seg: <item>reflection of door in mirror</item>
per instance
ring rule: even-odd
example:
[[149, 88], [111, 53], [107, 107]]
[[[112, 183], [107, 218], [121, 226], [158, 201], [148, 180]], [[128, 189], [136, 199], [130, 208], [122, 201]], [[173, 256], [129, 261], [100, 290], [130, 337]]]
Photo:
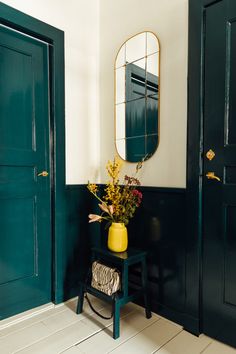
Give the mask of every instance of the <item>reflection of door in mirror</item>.
[[159, 77], [159, 45], [157, 37], [152, 32], [144, 32], [133, 37], [123, 44], [117, 56], [116, 63], [116, 147], [119, 154], [123, 159], [132, 162], [136, 162], [151, 157], [156, 150], [158, 143], [158, 138], [159, 134], [158, 127]]

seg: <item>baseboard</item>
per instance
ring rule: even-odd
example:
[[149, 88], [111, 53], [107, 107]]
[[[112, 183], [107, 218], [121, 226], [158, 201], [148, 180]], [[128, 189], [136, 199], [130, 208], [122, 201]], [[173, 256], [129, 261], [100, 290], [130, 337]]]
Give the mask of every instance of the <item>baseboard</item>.
[[33, 317], [49, 310], [55, 307], [56, 306], [52, 303], [48, 303], [32, 309], [26, 311], [21, 313], [2, 320], [0, 322], [0, 330], [16, 324], [25, 320], [29, 319]]
[[16, 324], [28, 319], [32, 318], [49, 310], [54, 308], [58, 308], [64, 305], [65, 304], [67, 304], [76, 300], [76, 297], [73, 297], [68, 300], [64, 302], [60, 302], [59, 304], [49, 303], [26, 311], [8, 318], [0, 321], [0, 331], [5, 328], [9, 327]]

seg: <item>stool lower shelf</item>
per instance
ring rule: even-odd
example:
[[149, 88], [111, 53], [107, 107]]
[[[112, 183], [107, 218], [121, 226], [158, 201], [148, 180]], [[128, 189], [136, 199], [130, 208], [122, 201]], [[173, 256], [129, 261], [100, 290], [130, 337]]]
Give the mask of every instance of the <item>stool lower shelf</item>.
[[[117, 255], [110, 252], [105, 253], [105, 260], [109, 255], [109, 261], [114, 260], [115, 265], [120, 262], [122, 267], [121, 277], [122, 281], [122, 289], [115, 294], [115, 296], [110, 296], [100, 291], [85, 283], [81, 282], [79, 285], [79, 296], [77, 308], [77, 314], [81, 313], [83, 309], [84, 295], [86, 292], [109, 303], [111, 303], [113, 307], [113, 338], [116, 339], [120, 336], [120, 311], [121, 307], [130, 302], [132, 302], [142, 296], [144, 297], [144, 301], [145, 307], [146, 318], [151, 318], [152, 314], [150, 309], [147, 292], [147, 273], [146, 268], [145, 253], [136, 251], [135, 254], [135, 258], [130, 257], [126, 257], [125, 260], [119, 256], [119, 260]], [[141, 262], [142, 266], [142, 286], [138, 289], [133, 289], [130, 285], [128, 281], [128, 277], [129, 265]], [[93, 261], [97, 255], [101, 261], [104, 255], [104, 249], [92, 249], [93, 253], [92, 257]]]

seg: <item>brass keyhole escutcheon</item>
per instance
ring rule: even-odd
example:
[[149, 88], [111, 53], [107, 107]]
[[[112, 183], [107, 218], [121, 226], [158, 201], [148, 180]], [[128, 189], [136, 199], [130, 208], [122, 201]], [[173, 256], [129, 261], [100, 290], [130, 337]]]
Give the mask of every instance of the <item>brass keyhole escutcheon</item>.
[[210, 161], [215, 157], [215, 153], [211, 148], [208, 152], [207, 150], [206, 156], [209, 161]]

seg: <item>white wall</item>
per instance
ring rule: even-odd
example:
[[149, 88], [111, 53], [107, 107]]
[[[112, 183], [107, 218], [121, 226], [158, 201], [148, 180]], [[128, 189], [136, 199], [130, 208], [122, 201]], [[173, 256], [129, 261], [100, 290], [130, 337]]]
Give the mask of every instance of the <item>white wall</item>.
[[51, 0], [3, 0], [4, 3], [58, 28], [65, 31], [65, 81], [66, 103], [66, 180], [68, 184], [86, 183], [88, 178], [99, 180], [100, 157], [99, 112], [98, 72], [99, 66], [99, 0], [69, 0], [65, 1]]
[[[105, 0], [100, 0], [100, 102], [101, 136], [101, 163], [104, 167], [107, 160], [112, 158], [115, 153], [114, 138], [114, 67], [115, 57], [122, 43], [135, 34], [147, 30], [154, 32], [159, 39], [161, 48], [160, 71], [160, 141], [158, 149], [151, 159], [144, 163], [141, 178], [142, 185], [170, 187], [186, 187], [186, 139], [187, 117], [187, 62], [188, 0], [121, 0], [117, 1]], [[134, 169], [134, 164], [126, 163], [124, 167], [125, 171], [129, 172]], [[103, 167], [102, 172], [102, 182], [107, 182]]]

